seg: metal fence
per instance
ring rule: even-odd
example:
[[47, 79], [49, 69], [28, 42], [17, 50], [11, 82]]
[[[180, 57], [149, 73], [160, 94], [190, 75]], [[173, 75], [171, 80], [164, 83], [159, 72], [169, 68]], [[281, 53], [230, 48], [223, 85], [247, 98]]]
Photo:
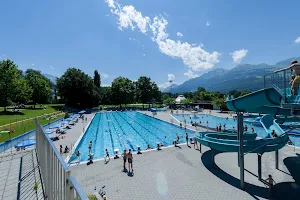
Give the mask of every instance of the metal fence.
[[42, 176], [45, 190], [45, 194], [46, 198], [50, 200], [54, 199], [65, 200], [71, 200], [78, 199], [87, 200], [88, 198], [84, 191], [78, 183], [75, 178], [70, 175], [70, 170], [55, 146], [49, 137], [44, 133], [42, 128], [37, 119], [35, 120], [36, 126], [36, 149], [38, 157], [38, 161], [40, 166]]
[[270, 87], [274, 87], [280, 90], [284, 97], [284, 101], [286, 102], [287, 98], [291, 96], [290, 83], [292, 72], [290, 69], [286, 68], [287, 69], [282, 69], [269, 74], [266, 74], [264, 77], [264, 87], [266, 88]]

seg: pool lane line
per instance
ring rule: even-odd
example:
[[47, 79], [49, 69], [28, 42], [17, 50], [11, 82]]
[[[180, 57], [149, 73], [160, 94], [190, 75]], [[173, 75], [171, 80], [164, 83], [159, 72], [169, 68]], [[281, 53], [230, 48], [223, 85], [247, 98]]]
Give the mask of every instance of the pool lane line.
[[[133, 130], [143, 139], [146, 144], [150, 143], [146, 141], [146, 139], [133, 127], [123, 116], [122, 117], [120, 113], [118, 113], [121, 118], [125, 121], [126, 121], [129, 126], [132, 127]], [[136, 120], [133, 119], [126, 114], [127, 117], [129, 118], [138, 125], [145, 129], [149, 132], [151, 133], [152, 136], [153, 134], [153, 133], [138, 123], [137, 124]], [[156, 136], [153, 137], [157, 138]]]
[[[120, 134], [118, 134], [119, 143], [119, 147], [117, 148], [120, 148], [123, 144], [124, 149], [127, 149], [125, 144], [123, 140], [120, 136]], [[108, 115], [110, 119], [110, 121], [112, 125], [112, 127], [115, 131], [115, 133], [118, 133], [118, 131], [117, 131], [111, 116], [112, 115], [110, 112], [110, 115]], [[113, 151], [114, 153], [114, 148]]]
[[74, 153], [78, 145], [82, 138], [85, 134], [90, 124], [93, 120], [97, 113], [96, 113], [92, 116], [91, 120], [90, 120], [85, 128], [84, 132], [82, 133], [75, 143], [72, 149], [72, 153], [73, 152], [71, 156], [65, 160], [67, 165], [70, 159]]
[[[156, 140], [162, 140], [160, 138], [156, 136], [156, 134], [146, 128], [139, 123], [135, 122], [137, 121], [135, 120], [127, 115], [127, 116], [137, 124], [146, 130], [154, 136], [154, 138], [158, 139]], [[125, 117], [123, 117], [119, 114], [132, 128], [136, 131], [141, 138], [143, 138], [144, 142], [149, 144], [149, 142], [146, 142], [145, 138], [141, 136], [137, 130], [126, 120], [123, 118]]]
[[[114, 115], [113, 113], [112, 115], [113, 117], [117, 123], [123, 133], [124, 136], [124, 133], [126, 137], [126, 134], [122, 127], [121, 126], [119, 122]], [[130, 146], [134, 151], [135, 149], [129, 140], [127, 139], [128, 142]]]

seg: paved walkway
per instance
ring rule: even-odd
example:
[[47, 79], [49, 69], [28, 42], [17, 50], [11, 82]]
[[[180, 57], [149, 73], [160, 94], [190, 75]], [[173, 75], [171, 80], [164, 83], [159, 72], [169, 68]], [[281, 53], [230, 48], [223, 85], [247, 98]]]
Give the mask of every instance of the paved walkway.
[[[127, 200], [137, 199], [141, 200], [146, 199], [203, 199], [207, 200], [212, 199], [241, 199], [245, 200], [250, 199], [268, 199], [268, 190], [267, 185], [257, 179], [257, 159], [255, 154], [250, 154], [245, 157], [245, 169], [246, 192], [239, 189], [239, 169], [237, 165], [237, 153], [224, 153], [216, 155], [215, 162], [217, 167], [213, 167], [211, 157], [211, 151], [206, 147], [202, 147], [202, 155], [200, 152], [182, 145], [181, 149], [173, 147], [164, 149], [160, 151], [155, 151], [145, 152], [141, 155], [134, 154], [134, 175], [130, 176], [126, 173], [122, 172], [122, 159], [112, 160], [107, 164], [102, 161], [95, 162], [94, 164], [87, 166], [83, 164], [71, 167], [72, 173], [77, 179], [81, 185], [88, 194], [93, 194], [95, 185], [98, 191], [104, 185], [108, 199], [118, 199]], [[286, 166], [282, 161], [286, 157], [297, 157], [289, 147], [285, 147], [280, 153], [280, 170], [275, 170], [274, 153], [268, 153], [264, 154], [262, 160], [263, 178], [267, 178], [267, 174], [272, 174], [276, 182], [294, 182], [293, 178]]]
[[[112, 160], [107, 164], [102, 161], [97, 161], [91, 165], [81, 164], [71, 167], [72, 173], [77, 179], [87, 193], [91, 194], [95, 193], [94, 189], [96, 185], [97, 192], [104, 184], [108, 199], [173, 199], [258, 199], [269, 199], [268, 188], [264, 181], [259, 181], [257, 177], [257, 154], [249, 154], [245, 156], [245, 175], [246, 187], [245, 191], [239, 189], [239, 168], [237, 165], [237, 153], [220, 153], [215, 156], [215, 166], [212, 162], [212, 155], [210, 149], [206, 147], [202, 147], [202, 154], [192, 148], [189, 148], [185, 145], [181, 145], [181, 148], [170, 147], [159, 151], [154, 150], [145, 152], [141, 155], [134, 154], [134, 175], [129, 177], [127, 173], [122, 172], [122, 159]], [[299, 174], [299, 170], [300, 166], [298, 154], [299, 149], [293, 152], [293, 148], [286, 146], [280, 152], [280, 159], [279, 170], [275, 170], [275, 164], [274, 153], [265, 153], [262, 157], [262, 178], [266, 179], [270, 173], [277, 183], [275, 192], [277, 197], [284, 195], [285, 200], [289, 199], [287, 195], [298, 195], [292, 188], [296, 187], [285, 182], [289, 182], [293, 184], [296, 180], [300, 181]], [[169, 122], [172, 118], [169, 112], [160, 112], [155, 117]], [[74, 127], [71, 134], [70, 142], [74, 142], [80, 134], [73, 132], [79, 129]], [[227, 117], [227, 114], [212, 112], [212, 114]], [[152, 116], [151, 112], [141, 112]], [[174, 118], [173, 123], [179, 124]], [[202, 132], [207, 129], [200, 128]], [[189, 128], [194, 129], [191, 125]]]

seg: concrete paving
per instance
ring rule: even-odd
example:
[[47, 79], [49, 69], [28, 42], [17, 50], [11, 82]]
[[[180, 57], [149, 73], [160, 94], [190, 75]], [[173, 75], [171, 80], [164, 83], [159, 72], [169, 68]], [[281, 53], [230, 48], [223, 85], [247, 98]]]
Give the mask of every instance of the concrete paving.
[[[257, 175], [257, 154], [247, 154], [245, 157], [245, 179], [246, 183], [245, 187], [245, 191], [239, 189], [239, 168], [237, 164], [237, 153], [220, 153], [215, 156], [215, 166], [212, 161], [212, 155], [210, 149], [206, 147], [202, 147], [202, 154], [192, 148], [189, 148], [185, 145], [181, 145], [181, 148], [170, 147], [159, 151], [154, 150], [145, 152], [141, 155], [134, 154], [134, 175], [131, 176], [126, 173], [122, 172], [122, 159], [112, 160], [106, 165], [103, 160], [97, 161], [92, 165], [80, 164], [76, 166], [71, 166], [71, 172], [77, 179], [87, 193], [91, 194], [95, 193], [94, 188], [98, 191], [104, 184], [108, 199], [197, 199], [269, 199], [268, 186], [265, 181], [258, 180]], [[287, 194], [295, 194], [295, 191], [290, 188], [283, 190], [286, 185], [280, 183], [294, 183], [297, 179], [299, 185], [299, 170], [294, 170], [300, 167], [298, 154], [299, 148], [295, 153], [293, 148], [287, 146], [280, 150], [279, 159], [280, 157], [279, 170], [275, 169], [275, 164], [274, 153], [265, 153], [262, 157], [262, 178], [266, 179], [270, 173], [276, 182], [277, 197], [283, 194], [281, 192], [292, 191], [285, 195], [285, 200], [289, 199]], [[83, 127], [79, 125], [73, 127], [67, 134], [68, 141], [75, 143], [82, 132], [79, 127]], [[170, 116], [170, 112], [160, 112], [154, 117], [174, 123], [178, 125], [178, 122]], [[227, 114], [212, 112], [212, 114], [227, 117]], [[63, 140], [56, 142], [56, 145], [62, 144]], [[152, 116], [151, 112], [141, 112], [143, 113]], [[194, 129], [194, 127], [190, 126], [188, 128]], [[202, 131], [207, 129], [200, 128]]]

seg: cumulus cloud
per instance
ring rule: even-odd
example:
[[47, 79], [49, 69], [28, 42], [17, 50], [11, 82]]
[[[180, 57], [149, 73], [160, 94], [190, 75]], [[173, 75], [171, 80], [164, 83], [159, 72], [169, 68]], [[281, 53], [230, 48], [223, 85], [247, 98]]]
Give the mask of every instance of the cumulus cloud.
[[102, 73], [101, 76], [101, 78], [105, 79], [109, 77], [109, 75], [105, 73]]
[[183, 34], [181, 32], [177, 32], [177, 36], [179, 37], [183, 37]]
[[210, 26], [210, 22], [208, 20], [206, 23], [206, 26]]
[[249, 50], [243, 49], [239, 50], [237, 50], [229, 54], [232, 56], [234, 63], [235, 63], [239, 64], [246, 55], [247, 55], [248, 51]]
[[300, 43], [300, 36], [297, 38], [296, 39], [294, 42], [296, 43]]
[[55, 68], [52, 66], [50, 66], [50, 69], [54, 70]]
[[171, 74], [168, 74], [168, 82], [173, 82], [175, 79], [175, 75]]
[[191, 70], [189, 70], [183, 74], [186, 76], [188, 76], [189, 79], [198, 77], [200, 76], [196, 74]]
[[194, 45], [187, 42], [183, 42], [179, 40], [176, 41], [169, 38], [169, 35], [166, 30], [168, 22], [161, 14], [152, 18], [144, 16], [131, 5], [122, 6], [113, 0], [105, 0], [111, 10], [111, 13], [117, 16], [118, 24], [118, 28], [121, 30], [129, 28], [133, 30], [137, 30], [147, 35], [149, 35], [154, 42], [157, 43], [159, 50], [163, 53], [174, 58], [181, 59], [183, 63], [189, 67], [192, 71], [198, 71], [211, 68], [219, 62], [220, 53], [216, 52], [217, 51], [211, 53], [206, 51], [205, 50], [202, 45]]

